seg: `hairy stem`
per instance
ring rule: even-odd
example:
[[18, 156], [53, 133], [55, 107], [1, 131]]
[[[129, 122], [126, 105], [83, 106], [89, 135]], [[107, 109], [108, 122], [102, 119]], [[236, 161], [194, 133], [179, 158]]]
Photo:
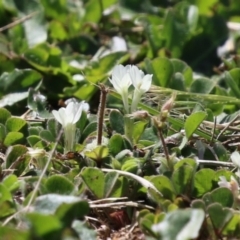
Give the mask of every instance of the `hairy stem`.
[[100, 87], [101, 93], [100, 97], [100, 101], [98, 109], [98, 117], [97, 134], [97, 145], [101, 145], [102, 143], [103, 126], [104, 122], [104, 118], [106, 102], [106, 98], [107, 96], [108, 90], [105, 86], [101, 84]]

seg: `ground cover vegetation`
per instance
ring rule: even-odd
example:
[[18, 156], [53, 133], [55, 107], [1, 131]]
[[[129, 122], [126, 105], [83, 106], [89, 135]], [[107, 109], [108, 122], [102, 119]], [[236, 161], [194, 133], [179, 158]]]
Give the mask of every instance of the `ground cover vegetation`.
[[240, 11], [238, 0], [190, 0], [186, 1], [126, 0], [0, 0], [0, 239], [35, 240], [120, 239], [160, 239], [164, 240], [211, 239], [240, 239], [240, 199], [239, 195], [240, 161], [239, 147], [240, 133], [239, 109], [240, 105]]

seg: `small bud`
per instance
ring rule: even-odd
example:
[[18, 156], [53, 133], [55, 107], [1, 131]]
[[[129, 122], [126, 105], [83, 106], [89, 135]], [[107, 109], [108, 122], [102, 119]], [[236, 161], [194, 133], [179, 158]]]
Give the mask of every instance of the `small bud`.
[[170, 99], [166, 101], [163, 105], [161, 109], [161, 113], [162, 112], [168, 111], [169, 112], [172, 108], [173, 107], [176, 96], [176, 93], [173, 93]]
[[166, 119], [168, 116], [169, 111], [167, 110], [165, 110], [161, 112], [161, 118]]
[[142, 111], [138, 111], [134, 112], [133, 113], [128, 115], [130, 118], [135, 119], [146, 119], [150, 116], [148, 112], [143, 110]]

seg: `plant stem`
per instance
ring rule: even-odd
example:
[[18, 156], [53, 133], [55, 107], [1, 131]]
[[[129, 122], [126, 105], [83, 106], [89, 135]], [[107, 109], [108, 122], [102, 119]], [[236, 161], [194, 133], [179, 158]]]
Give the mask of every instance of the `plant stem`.
[[171, 168], [171, 163], [168, 150], [165, 142], [164, 137], [162, 133], [162, 129], [160, 128], [156, 129], [158, 130], [158, 135], [162, 143], [163, 148], [165, 156], [167, 160], [169, 168]]
[[98, 109], [98, 116], [97, 133], [97, 145], [101, 145], [102, 143], [103, 126], [104, 122], [104, 115], [105, 111], [106, 99], [108, 91], [108, 87], [107, 89], [103, 84], [100, 84], [101, 95], [100, 96], [100, 101]]

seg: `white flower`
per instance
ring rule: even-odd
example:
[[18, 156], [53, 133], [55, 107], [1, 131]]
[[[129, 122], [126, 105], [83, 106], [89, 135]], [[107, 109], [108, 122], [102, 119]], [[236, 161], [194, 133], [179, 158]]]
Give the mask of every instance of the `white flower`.
[[131, 66], [130, 71], [129, 69], [129, 74], [131, 78], [133, 86], [134, 86], [135, 90], [139, 91], [140, 96], [141, 95], [149, 90], [151, 86], [152, 80], [152, 74], [147, 74], [145, 75], [143, 71], [139, 69], [135, 66]]
[[109, 79], [113, 86], [116, 91], [121, 95], [126, 113], [130, 112], [129, 111], [128, 100], [128, 89], [129, 87], [132, 83], [129, 73], [130, 66], [128, 64], [125, 68], [123, 65], [119, 65], [115, 66], [112, 72], [112, 78]]
[[76, 124], [76, 123], [80, 118], [82, 113], [83, 107], [83, 102], [79, 103], [74, 102], [70, 102], [65, 109], [64, 107], [63, 107], [58, 110], [59, 111], [53, 110], [52, 113], [57, 121], [63, 126], [63, 128], [69, 124]]
[[80, 118], [83, 110], [84, 104], [84, 102], [79, 103], [75, 102], [70, 102], [67, 106], [66, 108], [61, 107], [58, 111], [54, 110], [53, 109], [52, 113], [57, 121], [61, 124], [64, 130], [65, 148], [66, 152], [74, 150], [74, 146], [76, 142], [76, 124]]
[[129, 74], [131, 78], [132, 83], [135, 89], [134, 91], [131, 108], [131, 112], [133, 112], [137, 110], [138, 103], [140, 102], [142, 95], [150, 89], [152, 81], [152, 76], [151, 74], [147, 74], [145, 75], [143, 71], [139, 69], [135, 66], [131, 66], [129, 72]]
[[219, 177], [220, 181], [219, 180], [218, 184], [220, 187], [225, 187], [231, 190], [234, 196], [237, 197], [239, 192], [239, 185], [236, 179], [232, 176], [231, 175], [231, 179], [230, 182], [227, 181], [225, 176], [221, 176]]

